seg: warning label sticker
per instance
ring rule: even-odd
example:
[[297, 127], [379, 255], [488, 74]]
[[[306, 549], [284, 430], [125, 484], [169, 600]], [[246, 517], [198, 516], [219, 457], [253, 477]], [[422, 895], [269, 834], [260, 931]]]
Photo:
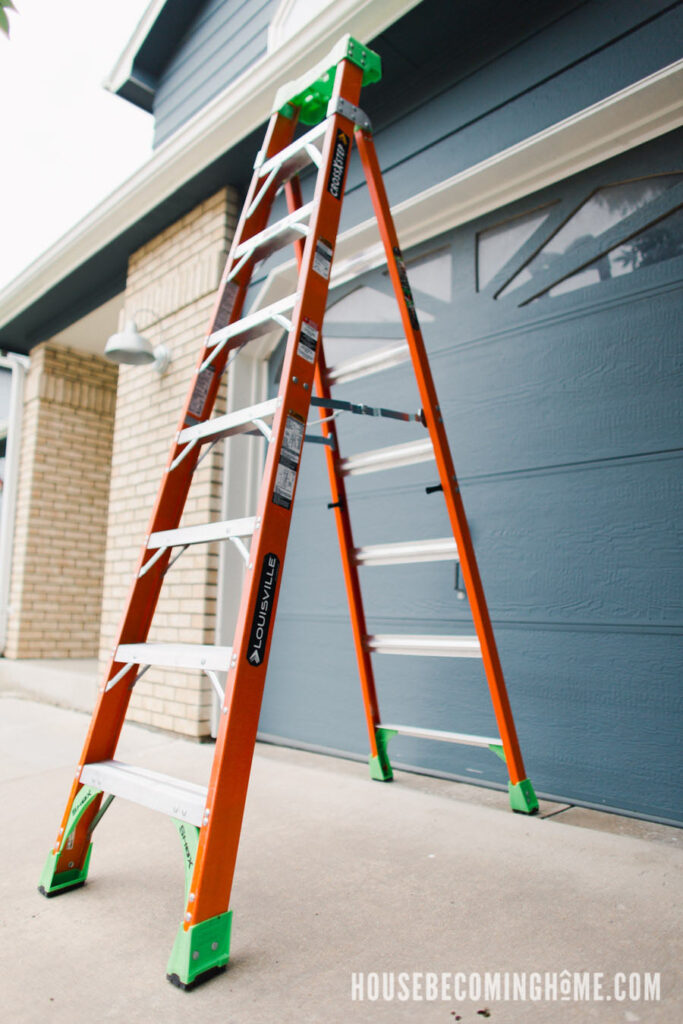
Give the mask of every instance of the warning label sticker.
[[419, 323], [405, 265], [400, 248], [394, 247], [393, 252], [404, 298], [407, 308], [411, 325], [414, 329], [419, 330]]
[[319, 336], [319, 330], [317, 325], [311, 320], [304, 317], [303, 320], [297, 348], [297, 354], [309, 363], [314, 363], [316, 355], [317, 344]]
[[188, 413], [196, 418], [201, 418], [203, 413], [205, 403], [215, 371], [215, 367], [212, 363], [198, 375], [188, 409]]
[[291, 508], [299, 460], [304, 436], [305, 426], [303, 418], [294, 413], [289, 413], [286, 419], [284, 436], [278, 464], [272, 500], [276, 504], [286, 509]]
[[235, 301], [239, 288], [234, 282], [229, 282], [224, 287], [215, 319], [213, 327], [214, 332], [219, 330], [226, 326], [230, 321]]
[[313, 262], [313, 270], [318, 274], [327, 280], [329, 280], [332, 260], [333, 249], [329, 242], [323, 239], [318, 239], [315, 250]]
[[350, 139], [348, 135], [339, 128], [336, 135], [333, 158], [327, 184], [327, 191], [335, 198], [339, 200], [341, 196], [344, 177], [350, 146]]

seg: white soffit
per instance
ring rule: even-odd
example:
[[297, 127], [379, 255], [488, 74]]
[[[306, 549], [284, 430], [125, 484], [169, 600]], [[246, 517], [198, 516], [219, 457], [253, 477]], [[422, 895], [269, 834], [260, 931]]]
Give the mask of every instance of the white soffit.
[[[392, 207], [392, 211], [402, 248], [409, 248], [677, 128], [683, 124], [683, 64], [681, 60], [499, 153], [443, 181]], [[370, 219], [338, 236], [331, 284], [339, 284], [386, 263], [375, 220]], [[293, 291], [296, 284], [296, 263], [292, 260], [274, 269], [264, 283], [253, 308], [268, 304]], [[264, 358], [280, 332], [263, 337], [253, 355]]]
[[[281, 48], [263, 57], [161, 145], [143, 166], [5, 288], [0, 304], [0, 327], [5, 325], [93, 255], [156, 207], [267, 119], [271, 112], [274, 96], [280, 87], [299, 77], [325, 57], [341, 36], [349, 32], [362, 42], [369, 41], [417, 5], [419, 0], [336, 0]], [[118, 74], [125, 75], [126, 54], [132, 59], [134, 45], [130, 43], [108, 83], [108, 87], [116, 88]], [[139, 30], [142, 34], [148, 19], [159, 13], [154, 2], [144, 14]]]
[[65, 329], [52, 336], [49, 340], [82, 351], [99, 355], [103, 355], [106, 342], [109, 336], [117, 331], [120, 325], [120, 315], [124, 305], [124, 294], [120, 293], [75, 322]]

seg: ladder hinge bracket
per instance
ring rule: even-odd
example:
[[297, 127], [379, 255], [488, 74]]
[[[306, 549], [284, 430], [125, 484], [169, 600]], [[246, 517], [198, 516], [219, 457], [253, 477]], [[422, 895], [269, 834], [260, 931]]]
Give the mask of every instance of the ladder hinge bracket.
[[247, 568], [249, 568], [250, 554], [247, 548], [240, 537], [236, 536], [230, 536], [229, 539], [238, 550], [244, 561]]
[[[136, 663], [132, 662], [127, 664], [114, 676], [109, 680], [104, 688], [104, 692], [108, 692], [110, 690], [123, 678], [124, 678], [135, 665]], [[148, 671], [151, 666], [149, 665], [144, 665], [140, 670], [131, 683], [129, 688], [131, 691], [142, 676]]]
[[272, 429], [262, 418], [255, 418], [252, 422], [256, 427], [270, 444], [272, 437]]
[[327, 118], [337, 114], [349, 119], [358, 127], [365, 131], [372, 132], [372, 124], [367, 114], [360, 108], [354, 105], [342, 98], [330, 99], [327, 109]]
[[218, 698], [222, 705], [225, 699], [225, 694], [216, 674], [213, 670], [204, 668], [204, 672], [209, 679], [215, 691]]

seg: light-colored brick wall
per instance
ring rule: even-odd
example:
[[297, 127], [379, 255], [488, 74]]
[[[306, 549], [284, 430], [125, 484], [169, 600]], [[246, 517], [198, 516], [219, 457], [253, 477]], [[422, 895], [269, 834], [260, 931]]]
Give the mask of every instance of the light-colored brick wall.
[[[232, 189], [222, 189], [136, 252], [130, 257], [125, 300], [125, 317], [145, 309], [154, 313], [139, 313], [138, 326], [154, 345], [164, 343], [172, 353], [170, 368], [161, 378], [152, 366], [120, 368], [114, 438], [101, 631], [101, 670], [106, 670], [142, 543], [208, 321], [238, 213], [237, 196]], [[149, 638], [150, 642], [214, 643], [218, 559], [217, 544], [191, 546], [166, 575]], [[211, 684], [200, 673], [151, 668], [135, 687], [128, 715], [130, 719], [194, 737], [208, 736], [210, 727]], [[195, 525], [219, 518], [222, 462], [220, 445], [207, 456], [196, 471], [181, 525]], [[225, 380], [219, 393], [216, 412], [224, 411]]]
[[97, 656], [117, 373], [117, 368], [103, 359], [46, 341], [33, 350], [25, 388], [7, 643], [4, 656], [14, 659], [91, 658]]

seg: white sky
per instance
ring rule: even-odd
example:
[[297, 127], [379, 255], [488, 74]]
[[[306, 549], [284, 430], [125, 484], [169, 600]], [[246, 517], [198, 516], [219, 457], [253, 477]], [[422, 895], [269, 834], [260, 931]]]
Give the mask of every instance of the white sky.
[[140, 166], [151, 153], [152, 116], [104, 90], [101, 84], [123, 50], [149, 0], [14, 0], [18, 12], [9, 12], [11, 32], [9, 41], [0, 33], [0, 174], [1, 196], [0, 219], [0, 287], [11, 280]]

